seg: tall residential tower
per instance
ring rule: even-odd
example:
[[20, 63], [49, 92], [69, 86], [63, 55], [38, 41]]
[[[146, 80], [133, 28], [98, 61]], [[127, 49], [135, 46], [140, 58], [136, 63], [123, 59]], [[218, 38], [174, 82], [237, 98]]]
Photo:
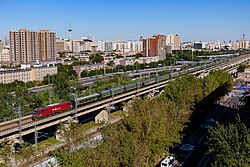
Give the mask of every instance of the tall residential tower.
[[163, 60], [166, 59], [166, 36], [164, 35], [159, 35], [157, 34], [152, 37], [143, 39], [143, 56], [148, 57], [150, 57], [159, 56], [159, 60]]
[[10, 52], [11, 62], [15, 64], [28, 63], [32, 63], [40, 61], [46, 61], [55, 60], [55, 46], [56, 34], [53, 32], [48, 31], [50, 30], [42, 30], [38, 32], [24, 29], [20, 29], [17, 31], [10, 31], [9, 33], [10, 45]]

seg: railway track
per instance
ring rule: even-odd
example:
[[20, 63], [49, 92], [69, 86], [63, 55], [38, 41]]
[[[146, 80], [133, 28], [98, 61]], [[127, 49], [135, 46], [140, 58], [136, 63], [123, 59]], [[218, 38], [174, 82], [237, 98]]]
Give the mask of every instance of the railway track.
[[[26, 131], [26, 133], [21, 133], [24, 135], [33, 132], [32, 128], [37, 125], [42, 129], [48, 127], [48, 124], [53, 125], [63, 122], [67, 120], [69, 116], [73, 116], [74, 113], [75, 115], [75, 110], [70, 110], [72, 111], [68, 111], [54, 115], [50, 117], [37, 121], [33, 121], [31, 115], [25, 116], [21, 118], [22, 130]], [[138, 91], [138, 89], [123, 93], [115, 95], [114, 99], [114, 103], [117, 103], [134, 97], [134, 96], [147, 93], [155, 89], [161, 88], [165, 86], [169, 80], [165, 81], [162, 81], [158, 83], [156, 83], [143, 87]], [[102, 109], [109, 105], [112, 100], [112, 97], [108, 97], [99, 101], [92, 102], [83, 106], [80, 106], [77, 111], [79, 116], [94, 111], [98, 109]], [[19, 119], [15, 119], [10, 121], [0, 123], [0, 138], [5, 137], [9, 134], [17, 133], [19, 130]], [[224, 68], [228, 68], [229, 64], [234, 65], [241, 63], [242, 62], [238, 62], [243, 58], [241, 56], [241, 59], [236, 59], [232, 61], [228, 61], [224, 63], [218, 64], [213, 65], [215, 66], [207, 67], [206, 69], [202, 69], [195, 72], [193, 72], [193, 74], [201, 72], [210, 71], [214, 69]], [[249, 60], [249, 55], [244, 59], [248, 58], [248, 62]], [[15, 138], [18, 135], [14, 135]]]

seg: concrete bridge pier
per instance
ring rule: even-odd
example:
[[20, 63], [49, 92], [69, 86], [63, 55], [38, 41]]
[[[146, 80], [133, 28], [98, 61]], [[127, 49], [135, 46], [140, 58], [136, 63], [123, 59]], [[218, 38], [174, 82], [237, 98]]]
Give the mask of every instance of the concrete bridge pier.
[[77, 121], [73, 118], [74, 117], [69, 116], [66, 122], [60, 123], [59, 128], [56, 132], [55, 134], [56, 140], [59, 140], [65, 142], [66, 140], [66, 134], [70, 129], [72, 124], [77, 123], [79, 122]]
[[105, 122], [105, 123], [109, 121], [109, 109], [105, 109], [103, 110], [98, 114], [95, 116], [95, 123], [98, 123]]
[[123, 111], [127, 112], [126, 113], [131, 109], [133, 100], [137, 99], [135, 98], [131, 100], [130, 100], [124, 105], [123, 106]]

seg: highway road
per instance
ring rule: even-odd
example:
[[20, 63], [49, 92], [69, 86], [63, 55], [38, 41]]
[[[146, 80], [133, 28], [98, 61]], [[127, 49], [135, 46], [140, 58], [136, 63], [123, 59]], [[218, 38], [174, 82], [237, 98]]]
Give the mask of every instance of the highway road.
[[[201, 167], [210, 167], [211, 165], [211, 157], [208, 153], [208, 148], [206, 142], [209, 140], [207, 139], [208, 133], [208, 129], [203, 127], [199, 126], [187, 140], [189, 144], [195, 146], [194, 150], [190, 152], [185, 153], [185, 154], [184, 158], [180, 160], [182, 164], [183, 167], [188, 167], [192, 166]], [[221, 122], [228, 121], [233, 118], [233, 108], [239, 101], [239, 96], [233, 96], [220, 103], [214, 110], [209, 117], [210, 117], [217, 121], [217, 122]]]

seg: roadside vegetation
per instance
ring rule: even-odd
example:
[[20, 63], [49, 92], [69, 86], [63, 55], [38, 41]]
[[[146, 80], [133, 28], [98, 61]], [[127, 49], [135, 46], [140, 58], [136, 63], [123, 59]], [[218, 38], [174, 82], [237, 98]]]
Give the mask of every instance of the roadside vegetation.
[[238, 109], [234, 111], [235, 118], [228, 122], [216, 123], [218, 124], [209, 131], [209, 152], [212, 157], [212, 165], [217, 167], [228, 166], [232, 167], [235, 166], [240, 166], [245, 167], [249, 166], [250, 162], [250, 105], [250, 96], [243, 96], [240, 103], [242, 103]]

